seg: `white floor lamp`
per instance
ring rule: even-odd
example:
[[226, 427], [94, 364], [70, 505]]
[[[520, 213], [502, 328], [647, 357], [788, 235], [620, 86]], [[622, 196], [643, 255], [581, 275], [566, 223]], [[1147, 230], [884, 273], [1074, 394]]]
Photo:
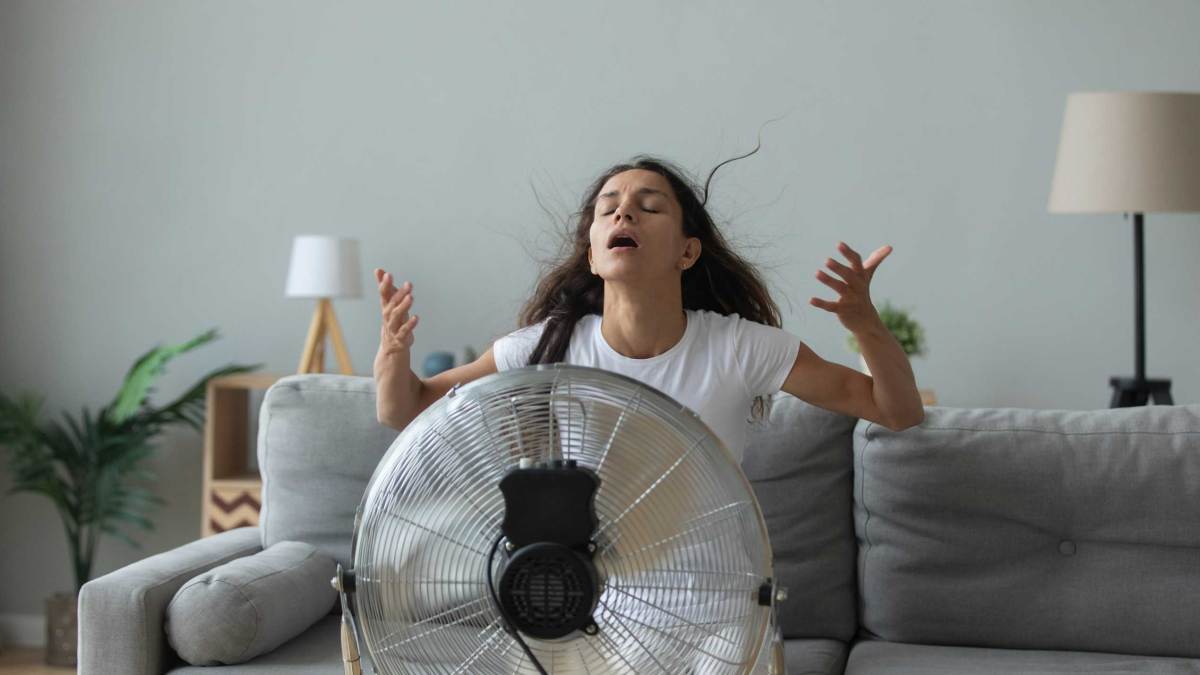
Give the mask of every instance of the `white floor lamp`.
[[343, 335], [334, 313], [331, 299], [336, 297], [355, 298], [362, 296], [359, 249], [356, 239], [311, 235], [299, 235], [294, 238], [285, 293], [287, 297], [314, 298], [318, 299], [298, 367], [298, 373], [324, 373], [324, 344], [327, 337], [331, 338], [341, 374], [352, 375], [353, 371]]

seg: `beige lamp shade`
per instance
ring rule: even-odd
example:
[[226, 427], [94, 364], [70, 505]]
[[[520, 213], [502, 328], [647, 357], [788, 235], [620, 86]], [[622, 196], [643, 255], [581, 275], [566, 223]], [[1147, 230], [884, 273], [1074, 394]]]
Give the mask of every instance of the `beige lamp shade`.
[[301, 235], [294, 237], [285, 291], [287, 297], [327, 298], [346, 297], [358, 297], [362, 296], [359, 245], [357, 239], [315, 235]]
[[1057, 213], [1131, 213], [1200, 211], [1200, 93], [1152, 92], [1084, 92], [1068, 94], [1049, 202], [1049, 211]]

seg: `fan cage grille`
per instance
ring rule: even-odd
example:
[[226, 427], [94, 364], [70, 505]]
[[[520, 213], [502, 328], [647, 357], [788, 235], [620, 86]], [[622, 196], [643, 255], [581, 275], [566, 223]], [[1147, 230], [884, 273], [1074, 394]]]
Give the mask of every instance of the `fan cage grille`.
[[[721, 441], [695, 414], [658, 390], [619, 374], [587, 367], [556, 364], [523, 367], [478, 379], [430, 406], [399, 435], [378, 466], [364, 494], [353, 552], [357, 581], [356, 612], [367, 659], [378, 673], [537, 673], [536, 669], [505, 629], [487, 591], [486, 563], [491, 542], [499, 535], [504, 506], [498, 483], [524, 457], [536, 462], [572, 458], [602, 478], [595, 500], [598, 519], [596, 565], [602, 590], [594, 615], [599, 632], [551, 640], [525, 639], [542, 664], [556, 673], [643, 673], [666, 672], [749, 673], [758, 660], [770, 623], [770, 608], [757, 604], [758, 588], [772, 575], [766, 525], [748, 482]], [[492, 572], [499, 579], [500, 560]]]

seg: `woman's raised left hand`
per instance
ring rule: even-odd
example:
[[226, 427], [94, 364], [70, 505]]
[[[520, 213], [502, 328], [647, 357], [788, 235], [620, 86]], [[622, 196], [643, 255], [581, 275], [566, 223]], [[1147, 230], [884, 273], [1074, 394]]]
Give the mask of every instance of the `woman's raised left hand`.
[[822, 270], [817, 271], [816, 278], [836, 291], [840, 297], [835, 302], [813, 297], [809, 302], [814, 306], [835, 313], [847, 330], [857, 333], [878, 327], [882, 322], [870, 298], [869, 288], [874, 272], [892, 250], [889, 244], [874, 251], [864, 263], [858, 253], [844, 242], [839, 242], [838, 249], [848, 260], [849, 266], [828, 257], [824, 265], [839, 276], [835, 277]]

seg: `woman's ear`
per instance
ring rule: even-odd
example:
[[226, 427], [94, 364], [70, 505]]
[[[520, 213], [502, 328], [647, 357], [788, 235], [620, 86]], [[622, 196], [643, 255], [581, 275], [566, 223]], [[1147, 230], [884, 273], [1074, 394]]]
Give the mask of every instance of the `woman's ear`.
[[700, 238], [692, 237], [687, 240], [684, 253], [678, 264], [679, 269], [684, 271], [694, 265], [700, 256], [702, 247]]

